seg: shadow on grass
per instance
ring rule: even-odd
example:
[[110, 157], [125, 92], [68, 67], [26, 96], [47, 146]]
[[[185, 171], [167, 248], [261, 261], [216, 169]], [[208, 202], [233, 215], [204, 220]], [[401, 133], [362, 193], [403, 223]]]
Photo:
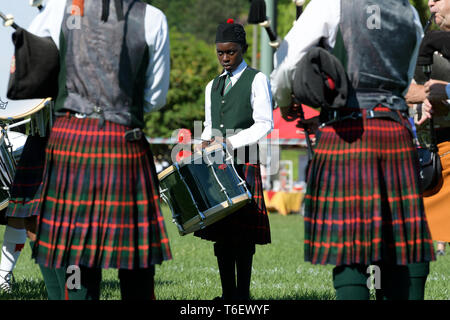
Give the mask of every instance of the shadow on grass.
[[44, 282], [43, 280], [30, 280], [25, 279], [21, 280], [16, 280], [13, 284], [12, 289], [12, 293], [8, 294], [9, 293], [0, 292], [0, 300], [47, 300], [47, 293]]

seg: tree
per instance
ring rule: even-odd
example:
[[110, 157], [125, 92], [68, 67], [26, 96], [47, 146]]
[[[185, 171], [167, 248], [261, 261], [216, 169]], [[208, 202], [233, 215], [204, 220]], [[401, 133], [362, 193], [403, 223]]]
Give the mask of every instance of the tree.
[[154, 112], [146, 115], [146, 127], [145, 132], [148, 137], [170, 137], [175, 129], [182, 128], [186, 128], [193, 131], [194, 125], [194, 121], [204, 121], [204, 92], [206, 85], [220, 70], [214, 51], [214, 46], [197, 39], [192, 35], [185, 33], [181, 33], [175, 30], [170, 30], [171, 56], [170, 88], [168, 93], [166, 106], [158, 112]]
[[164, 11], [168, 19], [168, 22], [171, 28], [174, 28], [180, 32], [192, 34], [208, 43], [214, 43], [217, 24], [221, 22], [226, 22], [230, 17], [244, 24], [246, 21], [249, 8], [249, 1], [241, 0], [154, 0], [152, 4]]

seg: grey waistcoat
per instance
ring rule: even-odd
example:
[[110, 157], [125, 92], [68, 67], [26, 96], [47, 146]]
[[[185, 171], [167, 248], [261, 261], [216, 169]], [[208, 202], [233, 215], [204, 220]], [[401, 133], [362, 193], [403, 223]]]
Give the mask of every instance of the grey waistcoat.
[[414, 22], [414, 13], [407, 0], [359, 0], [355, 1], [341, 0], [341, 16], [340, 31], [346, 56], [344, 64], [356, 94], [349, 101], [350, 106], [357, 104], [362, 108], [371, 108], [380, 103], [392, 109], [399, 110], [406, 110], [407, 106], [403, 98], [403, 91], [409, 86], [408, 72], [412, 55], [417, 42], [416, 29]]
[[[124, 20], [118, 22], [114, 2], [110, 1], [110, 13], [107, 22], [101, 21], [102, 7], [102, 1], [86, 1], [84, 15], [81, 19], [81, 29], [73, 28], [74, 17], [70, 15], [70, 10], [66, 10], [62, 26], [60, 51], [62, 58], [62, 71], [60, 77], [60, 91], [56, 104], [56, 110], [66, 109], [89, 115], [96, 115], [110, 121], [132, 127], [144, 127], [143, 112], [145, 78], [149, 57], [148, 48], [145, 37], [145, 21], [146, 4], [136, 0], [123, 0], [123, 6]], [[66, 9], [70, 8], [72, 0], [67, 0]]]

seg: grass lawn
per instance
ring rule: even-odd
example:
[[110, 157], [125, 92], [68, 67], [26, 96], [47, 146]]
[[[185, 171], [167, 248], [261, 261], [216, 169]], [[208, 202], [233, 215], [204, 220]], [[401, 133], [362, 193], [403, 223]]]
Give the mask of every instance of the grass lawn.
[[[335, 295], [331, 280], [332, 266], [314, 266], [303, 261], [303, 219], [301, 215], [294, 215], [284, 216], [271, 212], [270, 219], [272, 234], [272, 244], [263, 246], [257, 246], [253, 267], [251, 291], [253, 299], [272, 300], [324, 300], [335, 299]], [[171, 220], [168, 208], [163, 206], [166, 223], [169, 234], [173, 256], [173, 260], [164, 263], [156, 268], [155, 287], [157, 299], [164, 300], [209, 300], [221, 294], [219, 275], [213, 251], [212, 243], [195, 237], [191, 235], [180, 236]], [[23, 300], [46, 299], [46, 293], [44, 283], [38, 267], [30, 258], [31, 254], [30, 247], [27, 243], [14, 272], [16, 282], [11, 295], [1, 294], [0, 299], [19, 299]], [[450, 248], [447, 248], [447, 254], [431, 264], [431, 272], [428, 278], [426, 290], [426, 299], [435, 300], [450, 300]], [[116, 270], [103, 270], [102, 299], [109, 300], [120, 299], [119, 287]], [[0, 226], [0, 242], [3, 238], [4, 226]]]

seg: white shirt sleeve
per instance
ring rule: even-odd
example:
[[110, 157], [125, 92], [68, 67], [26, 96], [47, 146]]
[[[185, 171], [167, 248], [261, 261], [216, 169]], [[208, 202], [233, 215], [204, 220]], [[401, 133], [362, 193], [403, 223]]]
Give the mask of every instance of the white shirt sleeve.
[[145, 34], [147, 43], [149, 47], [150, 58], [148, 67], [146, 73], [146, 82], [144, 100], [144, 111], [149, 112], [158, 110], [166, 104], [167, 93], [169, 88], [170, 74], [170, 46], [168, 25], [165, 15], [158, 9], [147, 4], [145, 19]]
[[256, 74], [252, 84], [251, 101], [251, 105], [253, 109], [253, 119], [255, 123], [250, 127], [240, 131], [236, 134], [230, 137], [227, 137], [233, 148], [234, 149], [244, 146], [254, 144], [267, 135], [273, 128], [273, 120], [272, 97], [270, 88], [270, 84], [267, 77], [262, 73], [260, 72]]
[[213, 80], [207, 84], [205, 91], [205, 114], [204, 129], [202, 133], [201, 138], [202, 140], [207, 141], [211, 139], [212, 137], [212, 130], [211, 109], [211, 90], [213, 82]]
[[302, 14], [288, 33], [278, 49], [274, 55], [274, 69], [270, 77], [273, 96], [277, 106], [283, 107], [291, 105], [292, 83], [295, 76], [295, 69], [297, 64], [309, 49], [318, 45], [319, 41], [324, 38], [326, 43], [330, 48], [334, 48], [341, 15], [340, 1], [336, 0], [312, 0], [307, 6]]
[[61, 25], [64, 17], [66, 1], [56, 0], [49, 0], [46, 4], [43, 11], [38, 14], [27, 29], [30, 32], [38, 36], [45, 37], [51, 37], [59, 50], [59, 41], [61, 29]]
[[[414, 21], [416, 28], [417, 41], [415, 49], [411, 57], [410, 63], [408, 71], [408, 76], [409, 80], [408, 83], [411, 83], [411, 80], [413, 80], [416, 67], [417, 60], [421, 42], [424, 34], [423, 33], [423, 29], [422, 24], [421, 24], [419, 15], [416, 9], [411, 5], [411, 8], [414, 12], [415, 17]], [[409, 86], [408, 87], [403, 93], [404, 96], [408, 92]]]

